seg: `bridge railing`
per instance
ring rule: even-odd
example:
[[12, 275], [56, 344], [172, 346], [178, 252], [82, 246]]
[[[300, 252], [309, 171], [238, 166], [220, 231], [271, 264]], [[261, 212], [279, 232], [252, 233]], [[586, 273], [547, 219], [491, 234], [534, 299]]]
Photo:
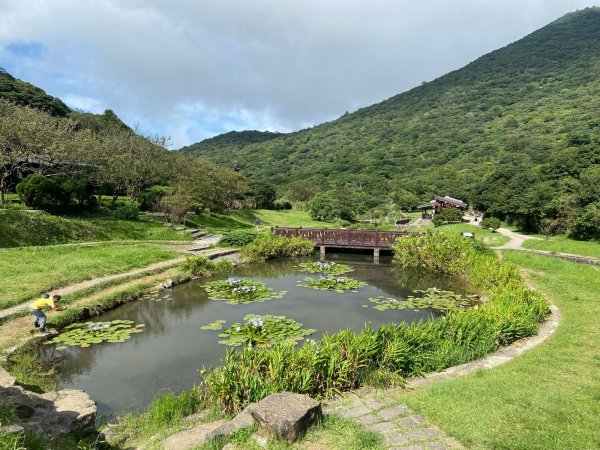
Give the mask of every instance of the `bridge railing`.
[[287, 237], [301, 237], [313, 241], [316, 245], [334, 247], [363, 248], [388, 248], [395, 244], [396, 241], [399, 237], [411, 235], [417, 235], [420, 233], [412, 233], [405, 231], [360, 230], [332, 229], [325, 228], [321, 229], [297, 227], [276, 227], [272, 229], [275, 235]]

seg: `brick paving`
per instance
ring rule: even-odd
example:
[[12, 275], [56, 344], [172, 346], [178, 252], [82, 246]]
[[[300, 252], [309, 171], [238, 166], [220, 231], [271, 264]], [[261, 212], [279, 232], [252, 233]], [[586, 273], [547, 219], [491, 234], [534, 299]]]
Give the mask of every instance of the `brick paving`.
[[400, 404], [390, 404], [384, 400], [375, 398], [376, 393], [366, 393], [361, 396], [354, 394], [326, 405], [324, 409], [325, 414], [336, 413], [359, 424], [369, 430], [382, 434], [386, 447], [391, 450], [454, 450], [463, 448], [457, 441], [444, 435], [442, 431], [432, 425], [423, 417], [414, 413], [410, 408]]

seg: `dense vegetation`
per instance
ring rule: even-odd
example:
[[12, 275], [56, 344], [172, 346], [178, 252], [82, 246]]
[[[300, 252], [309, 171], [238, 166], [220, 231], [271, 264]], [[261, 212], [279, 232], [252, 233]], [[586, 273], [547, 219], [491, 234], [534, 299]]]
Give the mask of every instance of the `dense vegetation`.
[[275, 183], [283, 193], [291, 185], [290, 193], [323, 190], [335, 192], [359, 213], [390, 200], [413, 206], [419, 200], [430, 200], [432, 194], [448, 194], [465, 200], [491, 215], [512, 221], [525, 228], [538, 229], [542, 222], [559, 230], [567, 229], [578, 238], [600, 237], [600, 229], [582, 226], [593, 218], [598, 223], [600, 192], [600, 121], [597, 115], [600, 104], [600, 8], [587, 8], [564, 17], [512, 44], [483, 56], [465, 67], [380, 103], [357, 111], [316, 127], [258, 142], [249, 139], [245, 146], [240, 145], [242, 134], [233, 146], [221, 139], [206, 141], [187, 150], [228, 166], [234, 161], [241, 172], [253, 180]]
[[478, 308], [449, 311], [443, 320], [432, 320], [410, 324], [403, 323], [383, 325], [376, 331], [369, 327], [357, 334], [349, 330], [326, 336], [319, 342], [308, 342], [298, 349], [291, 345], [277, 344], [270, 350], [245, 348], [241, 351], [230, 351], [222, 367], [210, 371], [204, 378], [206, 397], [227, 411], [236, 411], [275, 392], [292, 391], [319, 397], [328, 397], [364, 384], [385, 385], [402, 383], [404, 378], [442, 369], [468, 361], [537, 331], [538, 324], [548, 312], [548, 303], [541, 295], [527, 288], [516, 269], [511, 265], [499, 261], [489, 249], [471, 240], [439, 233], [429, 233], [419, 238], [408, 237], [400, 240], [396, 247], [396, 262], [402, 266], [427, 268], [464, 277], [474, 291], [489, 297], [489, 301]]
[[66, 116], [71, 110], [59, 99], [51, 96], [41, 89], [29, 83], [15, 78], [0, 67], [0, 97], [23, 106], [30, 106], [47, 112], [56, 116]]

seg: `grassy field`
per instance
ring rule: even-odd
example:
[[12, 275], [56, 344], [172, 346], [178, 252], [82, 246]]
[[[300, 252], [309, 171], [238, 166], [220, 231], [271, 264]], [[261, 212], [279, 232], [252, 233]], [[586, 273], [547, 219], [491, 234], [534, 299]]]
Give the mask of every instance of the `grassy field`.
[[107, 243], [90, 246], [64, 246], [30, 247], [0, 250], [0, 308], [5, 308], [30, 299], [45, 291], [104, 275], [114, 274], [141, 267], [163, 260], [176, 257], [179, 253], [151, 244], [128, 244]]
[[469, 232], [474, 233], [476, 239], [491, 246], [500, 246], [509, 241], [509, 238], [495, 232], [473, 225], [465, 223], [458, 224], [450, 224], [434, 227], [432, 223], [424, 226], [416, 227], [415, 226], [407, 227], [407, 230], [415, 232], [431, 230], [449, 234], [458, 234], [462, 232]]
[[300, 226], [321, 228], [325, 227], [332, 228], [340, 228], [337, 224], [312, 220], [308, 212], [287, 210], [283, 211], [263, 210], [239, 210], [221, 214], [202, 214], [193, 216], [185, 223], [189, 226], [194, 227], [207, 227], [213, 233], [221, 233], [236, 229], [253, 228], [255, 219], [260, 219], [260, 229], [265, 230], [271, 227], [277, 226], [288, 227], [296, 227]]
[[532, 239], [524, 242], [523, 247], [531, 249], [542, 250], [561, 253], [569, 253], [600, 258], [600, 242], [596, 241], [577, 241], [562, 235], [551, 237], [548, 241], [544, 240], [536, 240]]
[[582, 265], [516, 251], [504, 251], [504, 258], [520, 267], [537, 288], [546, 293], [561, 310], [562, 322], [556, 334], [539, 347], [498, 368], [446, 382], [437, 383], [398, 397], [398, 401], [417, 410], [449, 434], [459, 439], [469, 449], [585, 449], [600, 448], [600, 329], [597, 325], [597, 317], [600, 313], [600, 267]]
[[13, 247], [35, 245], [48, 245], [75, 242], [117, 240], [192, 240], [189, 235], [178, 232], [149, 216], [142, 216], [140, 220], [134, 221], [127, 221], [115, 220], [110, 217], [96, 214], [87, 216], [56, 216], [41, 212], [11, 211], [0, 211], [0, 247]]

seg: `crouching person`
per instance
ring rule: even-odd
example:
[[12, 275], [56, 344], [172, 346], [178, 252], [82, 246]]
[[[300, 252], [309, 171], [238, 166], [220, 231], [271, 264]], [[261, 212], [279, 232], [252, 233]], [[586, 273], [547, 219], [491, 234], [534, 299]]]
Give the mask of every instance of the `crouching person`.
[[56, 305], [61, 299], [61, 295], [55, 295], [51, 297], [45, 294], [40, 298], [29, 305], [28, 311], [35, 316], [34, 323], [34, 327], [38, 328], [40, 332], [45, 332], [46, 319], [47, 319], [43, 309], [51, 309], [54, 311], [61, 311], [66, 308], [60, 308]]

